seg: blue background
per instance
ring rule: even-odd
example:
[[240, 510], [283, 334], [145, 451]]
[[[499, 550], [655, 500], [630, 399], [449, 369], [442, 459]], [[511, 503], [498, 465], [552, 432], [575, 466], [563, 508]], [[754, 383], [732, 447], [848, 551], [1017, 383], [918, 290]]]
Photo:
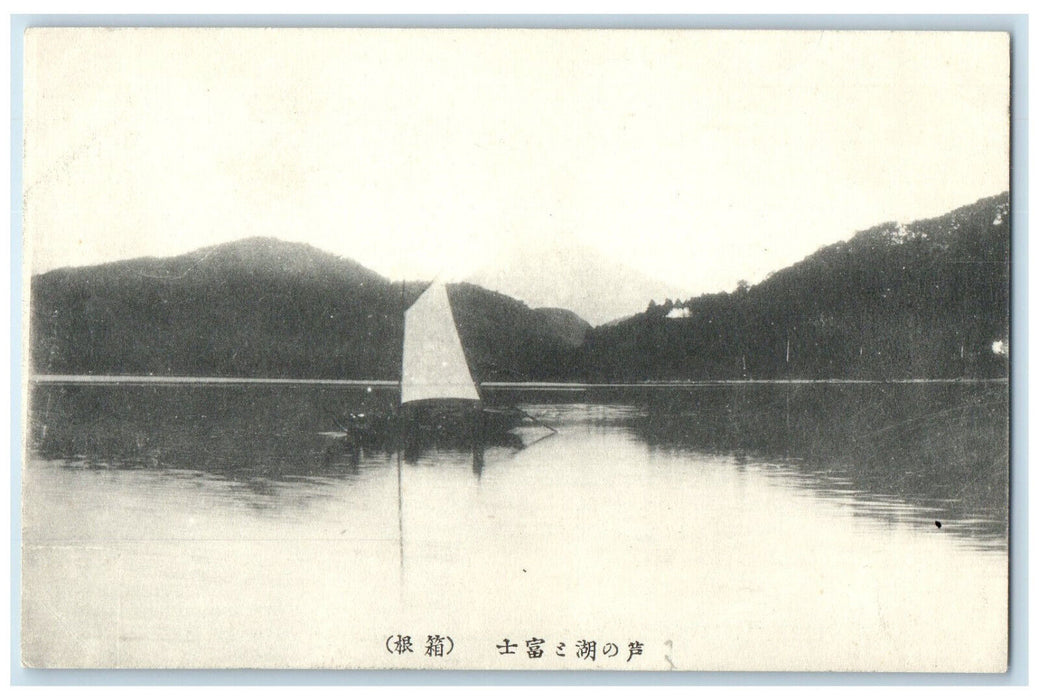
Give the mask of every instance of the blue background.
[[[568, 15], [15, 15], [11, 17], [11, 421], [11, 684], [18, 685], [664, 685], [1026, 685], [1028, 681], [1027, 360], [1027, 224], [1028, 22], [1024, 15]], [[610, 28], [935, 30], [1005, 31], [1011, 35], [1011, 163], [1012, 281], [1011, 366], [1010, 607], [1009, 668], [1007, 674], [795, 673], [665, 672], [632, 673], [593, 671], [582, 672], [326, 671], [191, 670], [180, 671], [60, 670], [25, 669], [20, 663], [21, 493], [22, 315], [22, 157], [23, 33], [28, 27], [415, 27]]]

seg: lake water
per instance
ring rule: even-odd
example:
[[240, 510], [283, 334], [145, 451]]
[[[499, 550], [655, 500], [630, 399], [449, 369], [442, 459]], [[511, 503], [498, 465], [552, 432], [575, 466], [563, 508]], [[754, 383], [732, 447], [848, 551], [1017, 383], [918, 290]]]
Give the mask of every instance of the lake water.
[[[409, 453], [400, 465], [393, 448], [350, 454], [321, 437], [345, 410], [377, 410], [395, 402], [396, 392], [381, 387], [35, 385], [23, 485], [23, 659], [36, 666], [490, 668], [494, 669], [1003, 670], [1007, 643], [1007, 385], [992, 383], [916, 385], [768, 385], [487, 392], [489, 403], [515, 404], [558, 430], [556, 435], [532, 423], [509, 440], [483, 447], [440, 445]], [[397, 645], [397, 635], [411, 637], [412, 653]]]

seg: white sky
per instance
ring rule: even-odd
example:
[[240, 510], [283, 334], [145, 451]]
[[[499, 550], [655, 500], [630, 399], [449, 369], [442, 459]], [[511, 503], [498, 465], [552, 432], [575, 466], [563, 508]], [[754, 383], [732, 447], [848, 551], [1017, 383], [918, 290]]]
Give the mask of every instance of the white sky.
[[829, 243], [877, 223], [933, 216], [1009, 188], [1009, 46], [1004, 34], [405, 30], [53, 30], [32, 30], [26, 37], [25, 153], [26, 247], [32, 271], [146, 255], [166, 256], [257, 234], [302, 241], [360, 262], [391, 278], [463, 277], [491, 262], [505, 240], [529, 240], [531, 256], [545, 239], [573, 239], [690, 293], [732, 288], [739, 278], [755, 281]]

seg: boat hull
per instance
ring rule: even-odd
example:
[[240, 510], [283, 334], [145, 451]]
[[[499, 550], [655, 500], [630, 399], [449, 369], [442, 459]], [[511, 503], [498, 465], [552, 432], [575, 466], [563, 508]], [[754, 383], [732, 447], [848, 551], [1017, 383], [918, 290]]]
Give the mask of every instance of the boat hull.
[[523, 420], [523, 415], [514, 409], [502, 408], [487, 408], [480, 405], [437, 401], [403, 405], [401, 413], [403, 434], [472, 437], [490, 436], [507, 432], [518, 426]]
[[323, 433], [342, 445], [391, 450], [402, 444], [407, 452], [434, 447], [452, 447], [465, 448], [477, 443], [492, 445], [511, 445], [517, 437], [509, 432], [524, 421], [524, 415], [514, 408], [487, 408], [473, 402], [424, 401], [406, 404], [396, 413], [351, 415], [341, 422], [339, 431]]

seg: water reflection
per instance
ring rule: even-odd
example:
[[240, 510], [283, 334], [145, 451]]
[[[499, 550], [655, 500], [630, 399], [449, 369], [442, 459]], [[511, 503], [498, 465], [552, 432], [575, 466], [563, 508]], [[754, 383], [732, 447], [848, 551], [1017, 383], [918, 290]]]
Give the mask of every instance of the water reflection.
[[[531, 391], [514, 397], [503, 391], [493, 398], [504, 404], [516, 399], [560, 432], [553, 458], [584, 461], [583, 441], [568, 442], [568, 434], [637, 442], [649, 451], [650, 460], [679, 470], [703, 462], [703, 455], [730, 455], [736, 471], [753, 468], [882, 522], [932, 521], [983, 546], [1005, 547], [1007, 523], [1008, 447], [1008, 399], [1006, 385], [740, 385], [683, 389], [593, 390], [557, 397], [568, 403], [534, 403]], [[305, 386], [119, 386], [47, 385], [33, 387], [30, 450], [35, 457], [75, 469], [136, 471], [158, 480], [204, 481], [253, 509], [307, 509], [312, 502], [339, 494], [343, 485], [369, 479], [372, 473], [396, 467], [396, 441], [357, 446], [331, 440], [318, 434], [336, 428], [335, 416], [345, 410], [391, 411], [396, 392]], [[496, 469], [506, 468], [519, 452], [547, 437], [543, 428], [531, 426], [491, 441], [442, 437], [407, 441], [402, 456], [407, 468], [465, 469], [477, 482]]]
[[693, 449], [751, 454], [756, 458], [791, 460], [807, 487], [845, 499], [870, 515], [890, 518], [892, 513], [954, 523], [956, 530], [1004, 542], [1007, 528], [1009, 447], [1007, 386], [1003, 385], [845, 385], [837, 386], [789, 385], [777, 387], [748, 386], [655, 396], [647, 400], [647, 418], [636, 422], [636, 431], [651, 445], [661, 449]]

